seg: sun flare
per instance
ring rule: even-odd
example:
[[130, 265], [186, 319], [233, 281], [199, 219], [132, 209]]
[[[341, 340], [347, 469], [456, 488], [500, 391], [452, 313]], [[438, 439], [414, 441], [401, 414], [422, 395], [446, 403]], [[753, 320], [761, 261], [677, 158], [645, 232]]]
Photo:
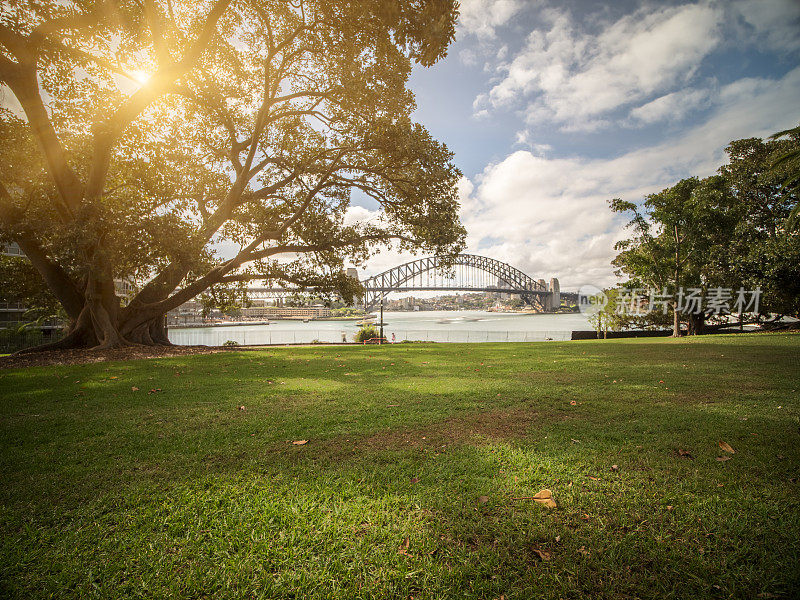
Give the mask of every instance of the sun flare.
[[128, 73], [129, 78], [139, 83], [140, 84], [144, 84], [148, 81], [151, 76], [151, 74], [146, 71], [140, 70], [133, 70]]

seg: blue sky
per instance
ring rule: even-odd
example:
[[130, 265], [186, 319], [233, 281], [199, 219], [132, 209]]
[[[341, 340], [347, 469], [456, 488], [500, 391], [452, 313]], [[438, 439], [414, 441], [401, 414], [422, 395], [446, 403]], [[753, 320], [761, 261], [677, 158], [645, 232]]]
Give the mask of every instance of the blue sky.
[[[457, 38], [445, 59], [430, 69], [415, 68], [410, 82], [419, 103], [415, 117], [452, 150], [464, 176], [461, 182], [462, 220], [467, 228], [469, 250], [510, 262], [536, 277], [559, 277], [564, 288], [612, 284], [613, 243], [625, 235], [621, 221], [610, 214], [605, 201], [616, 196], [636, 201], [689, 175], [709, 176], [724, 160], [724, 146], [733, 139], [767, 135], [800, 123], [800, 0], [744, 0], [685, 2], [550, 2], [542, 0], [463, 0]], [[375, 272], [407, 258], [387, 251], [370, 261], [367, 272]], [[353, 217], [366, 217], [369, 207], [353, 209]]]

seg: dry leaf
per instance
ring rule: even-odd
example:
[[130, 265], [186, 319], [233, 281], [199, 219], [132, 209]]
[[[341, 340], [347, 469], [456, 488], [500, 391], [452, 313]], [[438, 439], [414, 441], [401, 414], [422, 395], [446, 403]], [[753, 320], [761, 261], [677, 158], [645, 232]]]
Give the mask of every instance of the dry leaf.
[[478, 498], [478, 501], [480, 504], [484, 504], [488, 502], [489, 498], [488, 496], [483, 495]]
[[549, 561], [551, 557], [551, 553], [546, 551], [543, 551], [537, 548], [533, 548], [532, 550], [540, 560], [545, 561]]
[[401, 544], [398, 550], [398, 554], [407, 555], [408, 555], [408, 551], [410, 546], [410, 538], [407, 536]]
[[244, 405], [240, 405], [238, 408], [239, 411], [245, 411], [246, 409]]
[[733, 457], [727, 456], [720, 456], [716, 457], [716, 459], [717, 461], [722, 462], [730, 460]]
[[411, 483], [415, 484], [419, 482], [419, 478], [418, 477], [414, 477], [410, 479]]
[[548, 489], [544, 489], [539, 492], [533, 496], [533, 500], [538, 503], [548, 508], [556, 508], [557, 506], [556, 502], [552, 499], [552, 492]]
[[679, 448], [677, 452], [680, 457], [682, 457], [692, 459], [694, 458], [690, 452], [686, 450]]
[[135, 386], [132, 386], [131, 390], [135, 392], [135, 391], [139, 391], [139, 388]]
[[587, 476], [590, 480], [597, 481], [601, 480], [598, 478], [599, 477]]
[[570, 405], [574, 406], [578, 404], [577, 403], [575, 400], [572, 400], [570, 403]]
[[585, 556], [587, 556], [591, 553], [584, 547], [586, 546], [581, 546], [581, 548], [579, 548], [577, 552]]
[[292, 441], [292, 444], [295, 445], [304, 445], [308, 443], [308, 440], [295, 440], [297, 441]]
[[735, 451], [730, 445], [725, 442], [719, 440], [718, 444], [719, 446], [722, 450], [732, 454], [736, 452]]
[[616, 472], [620, 471], [618, 465], [615, 464], [611, 466], [611, 471]]

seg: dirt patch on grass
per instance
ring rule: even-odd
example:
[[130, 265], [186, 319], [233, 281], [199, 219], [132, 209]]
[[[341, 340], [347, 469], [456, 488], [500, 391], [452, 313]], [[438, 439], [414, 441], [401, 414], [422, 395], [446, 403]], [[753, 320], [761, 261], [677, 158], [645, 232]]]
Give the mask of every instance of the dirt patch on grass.
[[200, 346], [173, 346], [161, 347], [139, 346], [126, 347], [104, 350], [80, 349], [51, 351], [26, 354], [16, 354], [0, 358], [0, 369], [20, 368], [38, 366], [84, 364], [110, 361], [119, 361], [202, 354], [239, 350], [239, 348], [231, 348]]
[[496, 441], [520, 439], [526, 434], [531, 425], [540, 419], [541, 415], [530, 407], [516, 407], [507, 409], [470, 414], [465, 416], [453, 417], [418, 428], [393, 429], [367, 436], [344, 438], [340, 437], [326, 441], [322, 445], [323, 449], [335, 455], [357, 453], [368, 451], [395, 450], [410, 449], [440, 452], [452, 447], [462, 446], [483, 440]]

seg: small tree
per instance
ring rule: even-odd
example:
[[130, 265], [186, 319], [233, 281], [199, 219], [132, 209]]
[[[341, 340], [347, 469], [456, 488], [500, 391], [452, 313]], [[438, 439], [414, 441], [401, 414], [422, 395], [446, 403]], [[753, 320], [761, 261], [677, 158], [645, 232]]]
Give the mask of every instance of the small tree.
[[360, 328], [358, 332], [356, 332], [354, 339], [356, 343], [362, 343], [368, 340], [378, 338], [380, 334], [376, 328], [372, 325], [365, 325]]

